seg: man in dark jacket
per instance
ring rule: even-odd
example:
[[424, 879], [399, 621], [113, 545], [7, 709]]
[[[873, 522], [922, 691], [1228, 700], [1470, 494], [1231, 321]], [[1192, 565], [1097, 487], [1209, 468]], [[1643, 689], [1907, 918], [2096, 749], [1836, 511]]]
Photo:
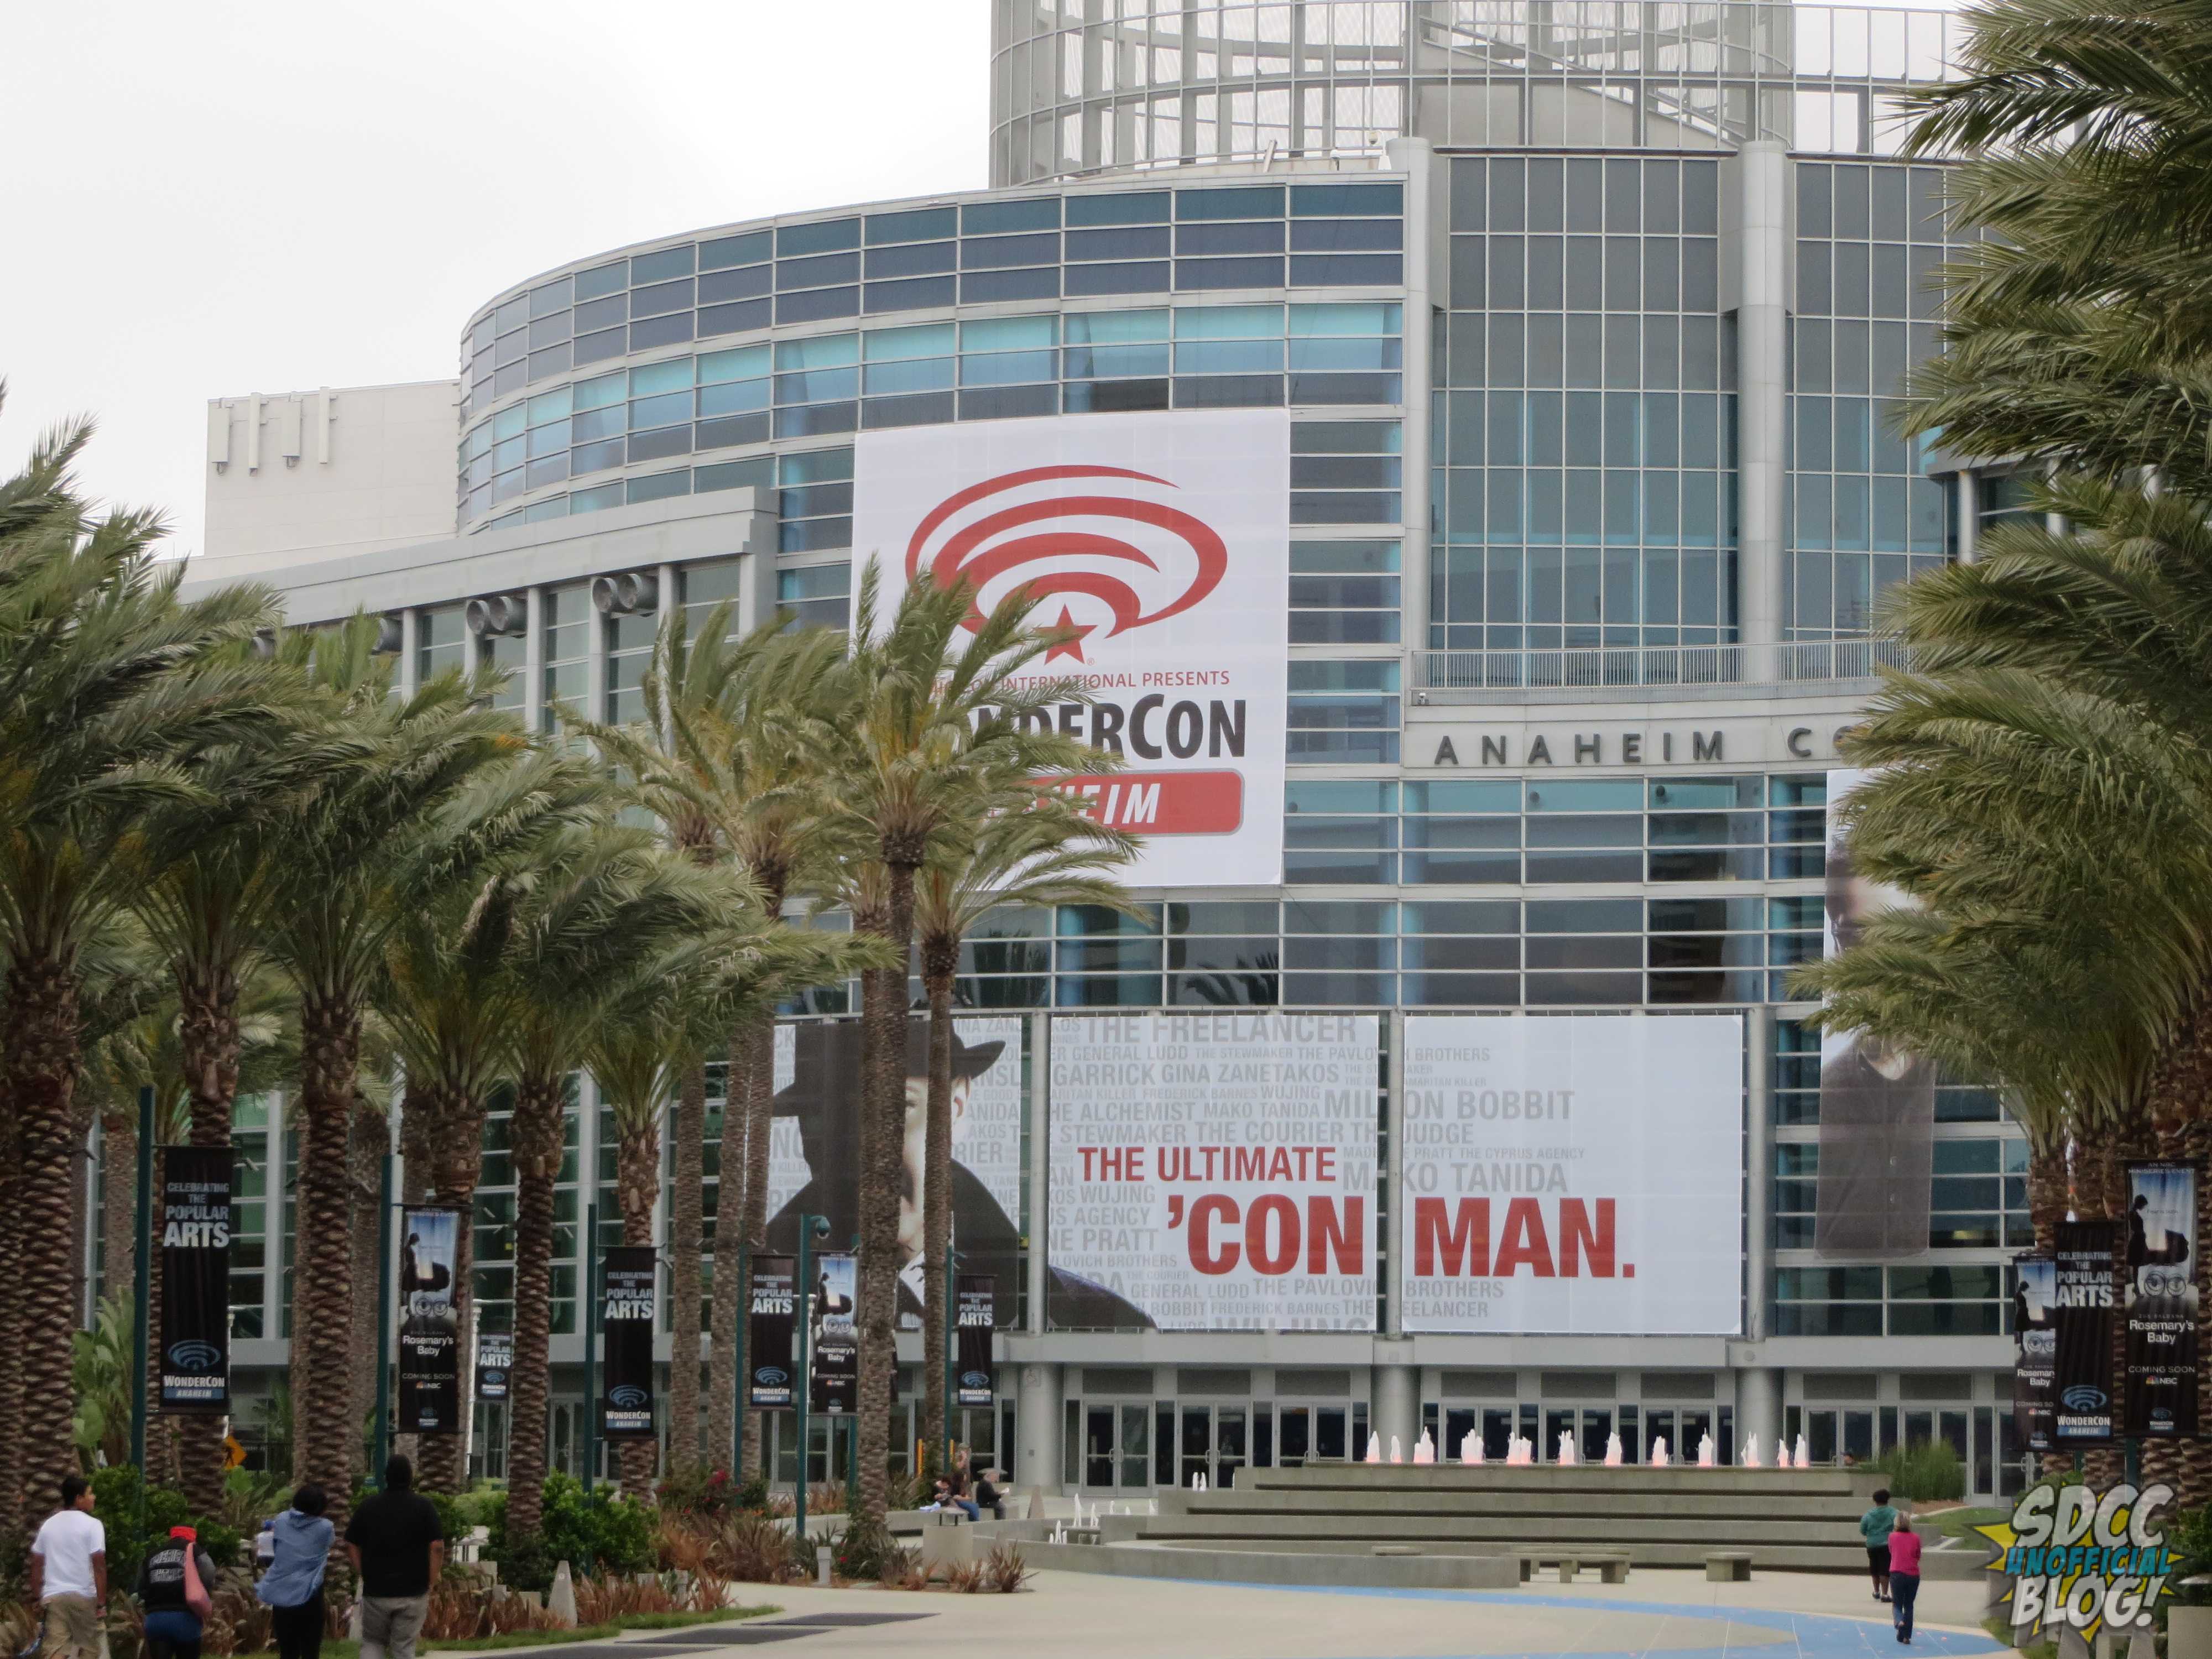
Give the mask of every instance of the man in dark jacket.
[[380, 1659], [388, 1651], [394, 1659], [414, 1659], [431, 1588], [443, 1571], [446, 1546], [435, 1505], [412, 1492], [412, 1464], [404, 1455], [394, 1455], [386, 1463], [383, 1489], [356, 1509], [345, 1534], [348, 1556], [362, 1586], [361, 1659]]

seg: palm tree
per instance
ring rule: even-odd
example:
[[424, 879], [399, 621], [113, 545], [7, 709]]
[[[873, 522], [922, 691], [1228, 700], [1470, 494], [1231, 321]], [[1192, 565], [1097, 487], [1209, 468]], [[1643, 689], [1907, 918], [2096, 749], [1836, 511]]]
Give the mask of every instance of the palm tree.
[[[1085, 696], [1071, 684], [1024, 676], [1060, 636], [1027, 624], [1033, 601], [1019, 594], [971, 625], [972, 591], [965, 585], [913, 584], [878, 632], [878, 571], [872, 559], [864, 573], [845, 678], [849, 690], [831, 719], [812, 724], [835, 783], [825, 826], [830, 839], [859, 846], [883, 871], [881, 912], [854, 913], [855, 927], [878, 933], [902, 964], [913, 950], [915, 881], [935, 844], [987, 781], [1031, 766], [1040, 772], [1076, 773], [1092, 755], [1085, 746], [1052, 733], [1047, 710]], [[861, 1162], [859, 1432], [860, 1493], [864, 1522], [879, 1528], [886, 1511], [889, 1425], [896, 1304], [900, 1144], [903, 1138], [906, 997], [902, 968], [863, 975], [864, 1065]]]
[[[575, 754], [534, 750], [511, 763], [489, 769], [443, 815], [451, 824], [497, 823], [501, 852], [428, 902], [410, 907], [391, 933], [377, 998], [407, 1079], [407, 1111], [420, 1115], [432, 1166], [428, 1184], [437, 1200], [471, 1217], [457, 1233], [453, 1301], [459, 1331], [471, 1331], [473, 1301], [473, 1212], [480, 1175], [488, 1098], [505, 1066], [517, 985], [506, 969], [513, 912], [545, 873], [542, 860], [564, 850], [566, 832], [594, 821], [610, 787], [597, 767]], [[417, 1459], [423, 1490], [457, 1492], [464, 1484], [463, 1436], [458, 1432], [425, 1437]], [[457, 1363], [465, 1370], [473, 1362], [465, 1339]], [[368, 1130], [356, 1109], [354, 1130], [365, 1139]]]
[[[925, 1273], [929, 1310], [924, 1320], [925, 1430], [938, 1455], [950, 1455], [934, 1443], [945, 1411], [947, 1314], [937, 1303], [945, 1291], [951, 1226], [951, 1115], [954, 987], [962, 947], [969, 932], [991, 911], [1006, 907], [1093, 906], [1139, 914], [1119, 884], [1103, 872], [1126, 864], [1135, 850], [1135, 837], [1098, 823], [1066, 796], [1041, 787], [1042, 775], [1024, 767], [988, 783], [940, 839], [915, 884], [915, 927], [929, 1024], [924, 1202]], [[1098, 757], [1086, 756], [1086, 764], [1098, 770]]]
[[2205, 356], [2212, 216], [2205, 205], [2211, 180], [2212, 94], [2197, 67], [2212, 42], [2212, 21], [2189, 5], [2119, 12], [2076, 0], [1997, 0], [1976, 10], [1956, 80], [1915, 90], [1906, 100], [1922, 117], [1911, 139], [1915, 149], [1972, 155], [1948, 183], [1960, 220], [1984, 227], [1988, 238], [1945, 271], [1948, 349], [1916, 372], [1915, 430], [1942, 428], [1946, 447], [1962, 453], [2047, 459], [2113, 480], [2149, 465], [2185, 492], [2203, 495], [2212, 479], [2208, 465]]
[[[158, 568], [149, 554], [163, 526], [153, 513], [117, 510], [98, 519], [75, 493], [69, 470], [91, 434], [81, 422], [44, 439], [24, 472], [0, 486], [0, 948], [7, 955], [8, 1090], [17, 1133], [20, 1326], [0, 1340], [23, 1352], [20, 1426], [9, 1449], [49, 1468], [70, 1458], [69, 1347], [78, 1310], [69, 1229], [79, 1123], [73, 1097], [80, 1062], [81, 951], [86, 937], [131, 898], [128, 854], [147, 811], [196, 792], [178, 761], [200, 747], [240, 739], [265, 723], [263, 671], [224, 652], [274, 619], [265, 589], [233, 588], [189, 605], [176, 599], [182, 564]], [[12, 1525], [21, 1515], [20, 1482], [0, 1486], [0, 1524]]]
[[[295, 1213], [293, 1342], [325, 1357], [349, 1353], [354, 1303], [350, 1159], [362, 1026], [394, 935], [424, 902], [507, 848], [499, 821], [455, 815], [455, 806], [487, 771], [521, 756], [528, 744], [510, 716], [490, 707], [496, 674], [441, 674], [408, 698], [392, 696], [389, 665], [373, 658], [374, 623], [359, 620], [315, 638], [309, 671], [331, 714], [367, 742], [361, 761], [332, 773], [295, 816], [294, 838], [274, 866], [278, 879], [276, 921], [266, 948], [298, 993], [302, 1054], [296, 1117], [301, 1138]], [[326, 1489], [335, 1511], [345, 1510], [360, 1439], [350, 1366], [332, 1363], [307, 1366], [293, 1401], [297, 1456], [304, 1475]]]
[[[630, 779], [641, 801], [668, 827], [672, 840], [695, 856], [719, 847], [751, 880], [763, 916], [781, 917], [788, 896], [834, 882], [838, 854], [825, 832], [827, 809], [816, 722], [834, 719], [843, 642], [823, 629], [784, 633], [781, 617], [735, 642], [727, 638], [729, 606], [710, 611], [696, 641], [688, 641], [680, 612], [664, 624], [644, 685], [653, 732], [581, 726]], [[712, 1293], [708, 1448], [710, 1462], [720, 1459], [734, 1438], [738, 1319], [750, 1291], [749, 1275], [738, 1270], [740, 1244], [759, 1249], [766, 1242], [769, 1125], [773, 1120], [773, 1004], [767, 1003], [737, 1021], [731, 1031], [715, 1235], [717, 1267]], [[758, 1467], [758, 1414], [748, 1414], [743, 1465]]]

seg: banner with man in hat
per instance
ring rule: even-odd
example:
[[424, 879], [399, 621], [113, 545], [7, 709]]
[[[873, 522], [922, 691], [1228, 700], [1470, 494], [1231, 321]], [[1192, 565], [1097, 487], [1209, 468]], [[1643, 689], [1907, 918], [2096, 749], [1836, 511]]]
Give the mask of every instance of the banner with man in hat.
[[[769, 1249], [796, 1254], [800, 1214], [824, 1215], [831, 1230], [817, 1250], [848, 1247], [859, 1227], [859, 1117], [861, 1036], [857, 1022], [781, 1024], [776, 1031], [775, 1121], [770, 1139]], [[952, 1066], [952, 1243], [963, 1271], [991, 1274], [1007, 1285], [1019, 1281], [1022, 1097], [1021, 1022], [1017, 1018], [957, 1020]], [[928, 1022], [915, 1017], [908, 1026], [906, 1133], [903, 1139], [899, 1237], [907, 1261], [900, 1283], [899, 1313], [902, 1327], [914, 1329], [939, 1291], [927, 1282], [923, 1261]]]

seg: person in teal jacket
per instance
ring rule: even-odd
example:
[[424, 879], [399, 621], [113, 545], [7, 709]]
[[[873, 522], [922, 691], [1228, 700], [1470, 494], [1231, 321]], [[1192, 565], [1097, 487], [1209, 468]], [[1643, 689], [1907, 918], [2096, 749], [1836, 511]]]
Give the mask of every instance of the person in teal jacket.
[[1873, 1505], [1862, 1516], [1858, 1524], [1868, 1554], [1874, 1599], [1886, 1602], [1890, 1600], [1890, 1536], [1901, 1524], [1899, 1511], [1890, 1505], [1890, 1492], [1885, 1488], [1873, 1493]]

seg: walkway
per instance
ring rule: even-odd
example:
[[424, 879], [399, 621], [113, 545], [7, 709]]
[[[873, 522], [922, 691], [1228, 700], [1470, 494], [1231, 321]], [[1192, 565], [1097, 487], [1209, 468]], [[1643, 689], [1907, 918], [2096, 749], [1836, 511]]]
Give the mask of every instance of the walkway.
[[[1020, 1596], [792, 1589], [772, 1593], [784, 1613], [726, 1633], [698, 1629], [629, 1638], [619, 1644], [544, 1650], [546, 1659], [714, 1659], [719, 1649], [771, 1647], [796, 1659], [815, 1653], [912, 1659], [969, 1659], [982, 1651], [1076, 1659], [1620, 1659], [1659, 1653], [1675, 1659], [1854, 1659], [1899, 1652], [1887, 1617], [1862, 1582], [1830, 1575], [1771, 1574], [1747, 1585], [1707, 1584], [1698, 1573], [1639, 1571], [1627, 1585], [1529, 1586], [1521, 1593], [1277, 1589], [1042, 1572]], [[1943, 1583], [1925, 1587], [1914, 1652], [1950, 1656], [2005, 1652], [1978, 1628], [1983, 1586]]]

